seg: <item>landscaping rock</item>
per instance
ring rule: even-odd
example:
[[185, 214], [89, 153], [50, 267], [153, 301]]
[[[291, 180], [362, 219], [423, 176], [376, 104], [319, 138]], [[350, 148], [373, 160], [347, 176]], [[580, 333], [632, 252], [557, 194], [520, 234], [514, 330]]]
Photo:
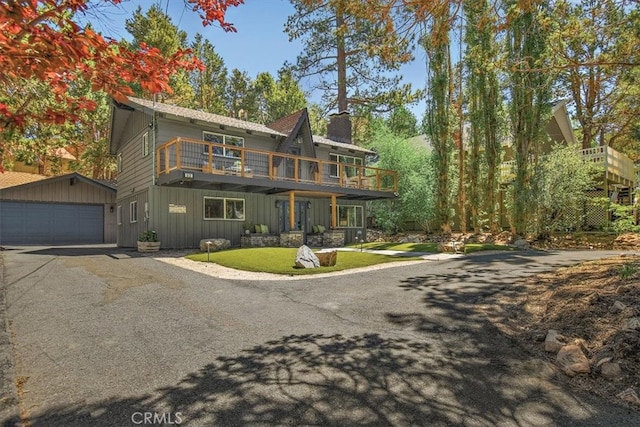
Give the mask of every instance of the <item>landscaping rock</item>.
[[632, 330], [640, 330], [640, 317], [634, 317], [630, 319], [628, 319], [627, 324], [627, 329]]
[[576, 345], [568, 345], [561, 348], [557, 354], [556, 361], [560, 367], [567, 375], [572, 376], [581, 373], [590, 373], [590, 366], [587, 358], [584, 354], [580, 346]]
[[558, 331], [553, 329], [548, 331], [545, 340], [545, 351], [550, 352], [556, 352], [558, 351], [567, 344], [564, 342], [564, 337], [558, 333]]
[[528, 250], [530, 246], [529, 244], [526, 240], [522, 239], [517, 239], [512, 245], [521, 250]]
[[618, 313], [622, 311], [626, 308], [626, 305], [620, 301], [616, 300], [609, 310], [612, 313]]
[[223, 250], [227, 249], [231, 247], [231, 243], [229, 239], [215, 238], [211, 238], [209, 239], [204, 239], [200, 241], [200, 251], [207, 252], [208, 248], [207, 242], [211, 242], [209, 250], [210, 252], [214, 252]]
[[295, 266], [302, 268], [316, 268], [320, 266], [320, 261], [314, 252], [307, 246], [303, 245], [298, 249], [295, 260]]
[[320, 263], [320, 266], [335, 266], [337, 262], [337, 251], [333, 250], [334, 251], [320, 252], [319, 252], [315, 254], [318, 258]]
[[620, 377], [622, 373], [622, 370], [618, 362], [604, 362], [600, 368], [602, 376], [608, 379], [614, 379]]
[[625, 401], [636, 404], [640, 404], [640, 399], [637, 394], [635, 390], [630, 387], [625, 390], [617, 395], [617, 397]]

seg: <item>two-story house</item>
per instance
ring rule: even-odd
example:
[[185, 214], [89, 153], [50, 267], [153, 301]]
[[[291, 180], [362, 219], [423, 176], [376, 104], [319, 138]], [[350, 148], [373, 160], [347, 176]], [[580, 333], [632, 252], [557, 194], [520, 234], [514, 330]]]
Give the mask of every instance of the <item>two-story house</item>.
[[327, 138], [312, 135], [306, 108], [267, 126], [243, 120], [131, 97], [126, 103], [114, 103], [111, 121], [110, 152], [117, 157], [118, 176], [117, 201], [118, 246], [134, 247], [140, 232], [150, 230], [157, 232], [163, 248], [197, 248], [201, 239], [224, 238], [239, 247], [245, 229], [276, 236], [282, 246], [296, 246], [307, 241], [310, 235], [321, 235], [319, 242], [326, 246], [335, 246], [353, 241], [364, 234], [366, 210], [365, 201], [397, 197], [397, 172], [368, 166], [365, 159], [372, 152], [350, 143], [351, 125], [348, 113], [332, 115]]

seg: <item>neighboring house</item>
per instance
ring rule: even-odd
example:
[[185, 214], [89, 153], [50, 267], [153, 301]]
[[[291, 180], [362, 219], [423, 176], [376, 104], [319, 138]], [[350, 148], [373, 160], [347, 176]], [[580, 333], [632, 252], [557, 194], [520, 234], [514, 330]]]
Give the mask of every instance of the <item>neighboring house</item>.
[[347, 113], [332, 115], [327, 138], [312, 136], [306, 108], [266, 126], [246, 121], [131, 97], [126, 103], [114, 103], [111, 121], [110, 152], [117, 156], [118, 174], [117, 215], [119, 246], [134, 247], [140, 232], [150, 230], [157, 232], [164, 248], [197, 248], [202, 239], [225, 238], [234, 246], [258, 245], [254, 235], [242, 237], [250, 222], [250, 231], [277, 237], [274, 241], [283, 246], [294, 246], [311, 241], [328, 247], [351, 242], [365, 233], [365, 201], [397, 197], [397, 172], [368, 167], [364, 158], [373, 152], [350, 143], [351, 123]]
[[18, 172], [7, 171], [0, 174], [0, 245], [21, 245], [25, 244], [48, 245], [106, 243], [116, 243], [116, 216], [115, 212], [116, 190], [114, 186], [88, 178], [77, 173], [72, 173], [48, 178], [43, 176]]
[[[634, 204], [633, 194], [636, 178], [636, 169], [632, 159], [609, 146], [599, 146], [580, 150], [584, 159], [601, 166], [603, 172], [596, 185], [589, 193], [590, 197], [597, 198], [605, 197], [614, 202], [626, 205]], [[539, 154], [543, 155], [550, 152], [554, 144], [570, 145], [576, 142], [568, 112], [566, 106], [566, 102], [562, 101], [554, 105], [551, 117], [546, 127], [546, 131], [550, 138], [548, 142], [542, 146]], [[610, 220], [610, 214], [606, 207], [598, 203], [585, 207], [586, 213], [585, 228], [601, 228], [606, 226]], [[515, 176], [516, 161], [515, 161], [512, 147], [510, 145], [505, 148], [504, 162], [501, 166], [501, 179], [503, 186], [503, 191], [510, 184]], [[507, 226], [506, 210], [503, 203], [501, 203], [502, 219], [503, 225]]]
[[34, 174], [52, 175], [58, 175], [71, 172], [71, 164], [78, 159], [74, 156], [65, 149], [66, 148], [59, 148], [51, 149], [48, 155], [40, 158], [28, 160], [15, 160], [11, 169], [15, 172], [22, 172]]

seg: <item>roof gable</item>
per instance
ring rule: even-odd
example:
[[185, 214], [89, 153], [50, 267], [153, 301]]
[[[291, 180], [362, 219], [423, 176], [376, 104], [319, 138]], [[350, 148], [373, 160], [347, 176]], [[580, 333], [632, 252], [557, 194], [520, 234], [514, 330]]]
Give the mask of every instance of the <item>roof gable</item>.
[[89, 178], [76, 172], [52, 177], [47, 178], [47, 177], [29, 182], [24, 182], [21, 184], [5, 187], [3, 188], [11, 188], [12, 190], [32, 187], [64, 180], [71, 180], [75, 179], [108, 191], [116, 192], [115, 186]]

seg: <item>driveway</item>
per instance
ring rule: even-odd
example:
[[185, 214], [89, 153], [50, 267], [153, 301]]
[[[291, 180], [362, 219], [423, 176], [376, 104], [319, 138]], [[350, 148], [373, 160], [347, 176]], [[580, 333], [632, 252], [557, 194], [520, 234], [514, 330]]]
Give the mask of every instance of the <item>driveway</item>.
[[154, 424], [195, 426], [364, 425], [419, 425], [518, 426], [543, 425], [640, 426], [640, 413], [571, 391], [553, 366], [531, 357], [472, 309], [475, 302], [502, 290], [514, 288], [526, 276], [589, 259], [611, 256], [614, 252], [514, 252], [439, 259], [369, 271], [300, 280], [221, 279], [148, 256], [111, 247], [83, 248], [30, 248], [3, 251], [7, 314], [12, 336], [21, 412], [35, 426], [129, 426]]

